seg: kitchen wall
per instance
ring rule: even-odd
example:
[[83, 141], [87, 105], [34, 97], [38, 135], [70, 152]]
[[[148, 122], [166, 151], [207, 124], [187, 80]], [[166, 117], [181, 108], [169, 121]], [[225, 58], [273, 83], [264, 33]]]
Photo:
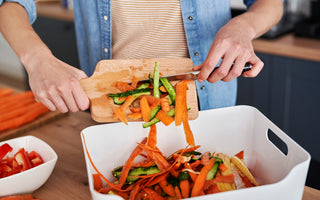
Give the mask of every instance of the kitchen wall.
[[1, 78], [6, 77], [17, 80], [24, 81], [26, 80], [26, 75], [23, 67], [21, 63], [15, 53], [11, 48], [4, 38], [0, 32], [0, 76]]

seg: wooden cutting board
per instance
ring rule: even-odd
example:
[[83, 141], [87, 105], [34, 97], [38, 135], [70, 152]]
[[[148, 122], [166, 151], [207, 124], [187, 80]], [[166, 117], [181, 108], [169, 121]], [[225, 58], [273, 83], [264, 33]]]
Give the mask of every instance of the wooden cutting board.
[[[98, 122], [115, 122], [120, 121], [113, 118], [113, 108], [118, 106], [113, 103], [112, 99], [106, 96], [110, 93], [116, 93], [121, 92], [111, 84], [117, 81], [131, 82], [134, 75], [140, 80], [148, 78], [149, 73], [153, 74], [154, 67], [156, 61], [159, 62], [159, 69], [161, 76], [165, 76], [183, 73], [192, 71], [193, 63], [191, 59], [185, 58], [158, 58], [156, 59], [139, 59], [117, 60], [103, 60], [98, 63], [92, 76], [86, 79], [80, 80], [80, 84], [90, 99], [91, 105], [91, 115], [94, 120]], [[189, 119], [190, 121], [198, 117], [198, 106], [196, 90], [195, 81], [191, 81], [188, 85], [187, 98], [187, 105], [191, 108], [188, 113]], [[128, 117], [128, 121], [135, 121], [130, 119]], [[130, 113], [129, 109], [126, 114]]]

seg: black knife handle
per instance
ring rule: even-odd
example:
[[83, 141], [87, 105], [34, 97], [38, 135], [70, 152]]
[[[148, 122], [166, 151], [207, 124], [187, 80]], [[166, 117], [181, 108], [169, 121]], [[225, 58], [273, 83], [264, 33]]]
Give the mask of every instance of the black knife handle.
[[[252, 69], [252, 64], [250, 63], [246, 63], [243, 68], [243, 70], [241, 74], [243, 74], [243, 73]], [[215, 67], [217, 68], [213, 68], [215, 69], [210, 73], [209, 77], [213, 74], [215, 70], [219, 68], [220, 67]], [[229, 71], [232, 69], [233, 65], [232, 65]]]

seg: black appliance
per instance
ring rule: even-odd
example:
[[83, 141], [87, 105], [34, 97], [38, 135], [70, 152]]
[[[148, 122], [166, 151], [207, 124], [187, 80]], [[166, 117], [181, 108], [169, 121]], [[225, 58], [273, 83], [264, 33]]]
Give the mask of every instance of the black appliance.
[[320, 0], [311, 0], [311, 4], [310, 9], [311, 12], [310, 17], [297, 23], [294, 29], [294, 32], [295, 36], [306, 37], [318, 39], [320, 39]]

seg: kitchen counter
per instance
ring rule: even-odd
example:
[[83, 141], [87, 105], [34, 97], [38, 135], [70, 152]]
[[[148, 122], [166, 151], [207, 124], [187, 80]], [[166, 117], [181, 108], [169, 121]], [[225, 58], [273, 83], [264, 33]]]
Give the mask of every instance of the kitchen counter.
[[[320, 40], [304, 38], [294, 37], [293, 34], [288, 34], [283, 36], [276, 39], [262, 39], [260, 38], [253, 41], [253, 45], [256, 52], [269, 54], [295, 58], [320, 62]], [[38, 16], [43, 17], [56, 19], [68, 21], [74, 21], [73, 11], [65, 9], [57, 2], [37, 2], [37, 8]]]
[[[40, 127], [20, 135], [18, 136], [31, 135], [38, 137], [46, 142], [56, 151], [58, 158], [55, 168], [48, 180], [44, 185], [33, 193], [37, 198], [45, 200], [68, 199], [75, 199], [82, 200], [92, 199], [89, 191], [87, 174], [80, 134], [81, 130], [89, 126], [98, 124], [92, 120], [90, 114], [86, 112], [78, 112], [76, 113], [70, 113], [58, 119]], [[320, 191], [306, 186], [304, 191], [303, 200], [315, 200], [320, 199]]]

